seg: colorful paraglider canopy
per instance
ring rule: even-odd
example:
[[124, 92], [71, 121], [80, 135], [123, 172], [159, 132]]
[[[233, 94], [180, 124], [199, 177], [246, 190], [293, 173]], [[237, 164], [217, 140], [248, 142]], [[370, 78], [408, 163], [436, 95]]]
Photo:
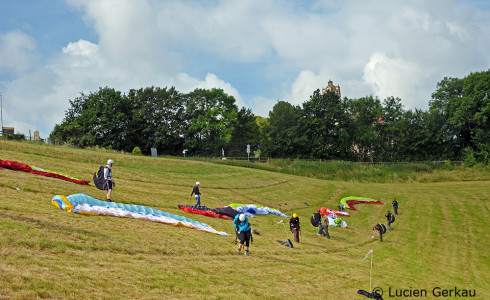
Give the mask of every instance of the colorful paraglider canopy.
[[355, 204], [375, 204], [382, 205], [383, 203], [377, 200], [369, 198], [350, 196], [346, 197], [345, 197], [340, 200], [340, 204], [342, 204], [347, 208], [351, 209], [352, 210], [356, 210], [354, 207]]
[[107, 215], [119, 217], [125, 217], [167, 224], [175, 226], [179, 226], [196, 229], [221, 235], [228, 236], [228, 234], [222, 231], [219, 231], [206, 224], [181, 216], [144, 206], [126, 204], [114, 202], [107, 202], [99, 200], [84, 194], [76, 194], [66, 197], [62, 195], [57, 195], [52, 198], [52, 205], [68, 212], [83, 214], [88, 214]]
[[21, 171], [33, 174], [49, 177], [60, 179], [71, 182], [84, 185], [88, 185], [89, 181], [84, 180], [80, 180], [69, 176], [54, 172], [45, 170], [37, 167], [30, 167], [29, 165], [21, 163], [15, 161], [1, 160], [0, 158], [0, 168], [4, 168], [17, 171]]

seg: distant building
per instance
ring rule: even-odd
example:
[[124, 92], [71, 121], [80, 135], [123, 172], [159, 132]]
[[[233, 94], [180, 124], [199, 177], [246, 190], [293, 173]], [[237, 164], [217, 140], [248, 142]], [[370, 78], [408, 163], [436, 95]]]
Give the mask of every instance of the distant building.
[[335, 86], [332, 81], [333, 80], [329, 80], [327, 86], [328, 87], [323, 88], [322, 91], [322, 95], [330, 91], [338, 95], [339, 99], [341, 99], [340, 85]]

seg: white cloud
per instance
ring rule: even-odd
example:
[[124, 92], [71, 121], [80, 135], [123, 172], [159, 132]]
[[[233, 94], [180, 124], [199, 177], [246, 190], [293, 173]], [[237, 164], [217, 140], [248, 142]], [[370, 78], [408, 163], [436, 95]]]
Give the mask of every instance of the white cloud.
[[[413, 99], [412, 96], [421, 97], [428, 94], [424, 86], [420, 84], [420, 80], [425, 78], [423, 70], [418, 66], [416, 62], [412, 62], [406, 61], [401, 58], [389, 58], [383, 53], [379, 52], [375, 52], [363, 69], [364, 75], [364, 79], [372, 88], [374, 92], [380, 99], [384, 99], [390, 96], [398, 97], [404, 100], [407, 107], [415, 107], [417, 103], [417, 99]], [[422, 107], [425, 109], [428, 107]]]
[[20, 73], [27, 70], [31, 66], [37, 46], [34, 39], [20, 31], [13, 31], [2, 34], [0, 32], [0, 70], [9, 71], [16, 73]]
[[246, 106], [242, 99], [239, 93], [231, 84], [224, 81], [218, 78], [216, 74], [208, 73], [203, 81], [192, 77], [185, 73], [179, 73], [176, 77], [171, 83], [171, 85], [175, 86], [178, 91], [186, 93], [191, 91], [197, 88], [204, 89], [211, 89], [215, 88], [222, 89], [225, 93], [234, 97], [236, 101], [236, 105], [240, 108]]

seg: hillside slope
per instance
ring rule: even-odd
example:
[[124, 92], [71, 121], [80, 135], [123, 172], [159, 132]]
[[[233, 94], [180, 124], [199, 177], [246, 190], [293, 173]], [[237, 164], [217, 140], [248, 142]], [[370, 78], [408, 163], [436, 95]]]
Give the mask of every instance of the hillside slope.
[[[372, 287], [381, 287], [386, 295], [401, 290], [426, 290], [430, 299], [434, 288], [474, 290], [478, 299], [490, 299], [489, 214], [490, 180], [437, 183], [371, 184], [320, 180], [251, 169], [184, 160], [135, 156], [127, 154], [24, 143], [0, 141], [0, 159], [13, 160], [88, 180], [107, 159], [114, 159], [113, 176], [117, 183], [113, 196], [114, 201], [148, 206], [203, 222], [233, 235], [225, 237], [186, 228], [125, 218], [81, 215], [64, 212], [51, 205], [52, 196], [82, 193], [104, 200], [104, 193], [93, 186], [83, 186], [57, 179], [4, 169], [0, 172], [0, 298], [97, 298], [180, 299], [239, 298], [368, 299], [357, 294], [358, 289], [369, 289], [370, 258], [362, 261], [370, 249], [374, 249]], [[250, 257], [236, 254], [232, 221], [187, 214], [178, 209], [177, 204], [195, 204], [189, 197], [195, 180], [201, 182], [202, 204], [212, 208], [233, 203], [254, 203], [276, 208], [287, 214], [298, 213], [302, 224], [301, 242], [292, 249], [277, 243], [293, 236], [287, 229], [288, 219], [275, 216], [261, 216], [251, 219], [252, 227], [262, 233], [254, 238]], [[347, 220], [350, 229], [330, 228], [330, 241], [317, 235], [308, 218], [322, 205], [335, 209], [342, 197], [353, 195], [381, 200], [385, 205], [358, 205]], [[400, 211], [392, 230], [384, 236], [384, 242], [380, 243], [371, 228], [378, 222], [386, 223], [384, 215], [390, 207], [393, 196], [400, 202]]]

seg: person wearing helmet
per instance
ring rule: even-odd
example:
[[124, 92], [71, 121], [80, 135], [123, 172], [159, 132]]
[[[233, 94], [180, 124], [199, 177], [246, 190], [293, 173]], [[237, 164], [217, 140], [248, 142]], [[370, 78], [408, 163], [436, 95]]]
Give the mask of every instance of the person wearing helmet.
[[397, 198], [393, 198], [393, 199], [392, 203], [395, 215], [399, 214], [397, 212], [398, 207], [398, 203], [396, 199]]
[[201, 206], [200, 197], [202, 195], [199, 190], [200, 182], [196, 182], [194, 188], [193, 186], [193, 191], [192, 191], [190, 196], [189, 199], [191, 198], [194, 193], [197, 202], [196, 203], [194, 207], [199, 207]]
[[106, 197], [108, 202], [112, 202], [111, 197], [113, 186], [115, 186], [115, 182], [112, 178], [112, 169], [113, 163], [114, 163], [112, 159], [107, 160], [107, 164], [104, 168], [104, 190], [107, 190], [107, 194]]
[[252, 237], [251, 232], [250, 225], [248, 219], [245, 214], [241, 213], [243, 214], [237, 214], [234, 219], [234, 222], [233, 222], [237, 236], [240, 242], [239, 245], [238, 252], [240, 255], [242, 247], [244, 246], [245, 251], [245, 255], [249, 256], [249, 243]]
[[293, 213], [293, 215], [290, 219], [290, 229], [294, 236], [294, 238], [295, 242], [299, 243], [300, 223], [298, 215], [295, 213]]
[[319, 230], [317, 234], [317, 235], [321, 235], [330, 239], [330, 236], [328, 230], [329, 221], [327, 213], [321, 213], [321, 220], [319, 226]]

